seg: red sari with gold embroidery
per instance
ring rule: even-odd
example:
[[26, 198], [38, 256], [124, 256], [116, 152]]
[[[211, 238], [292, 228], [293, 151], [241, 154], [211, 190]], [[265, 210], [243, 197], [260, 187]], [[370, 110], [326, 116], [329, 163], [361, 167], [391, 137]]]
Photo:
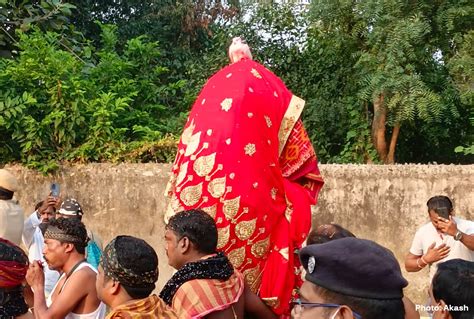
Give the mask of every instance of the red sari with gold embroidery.
[[182, 134], [166, 195], [171, 199], [165, 219], [180, 211], [200, 207], [215, 219], [219, 233], [218, 250], [225, 252], [233, 264], [244, 276], [251, 289], [256, 292], [279, 314], [287, 314], [292, 292], [297, 280], [298, 259], [294, 252], [304, 241], [311, 227], [311, 214], [310, 207], [316, 203], [318, 193], [323, 184], [317, 164], [317, 158], [300, 118], [305, 102], [292, 94], [280, 79], [263, 66], [252, 60], [241, 60], [222, 69], [209, 79], [194, 104]]

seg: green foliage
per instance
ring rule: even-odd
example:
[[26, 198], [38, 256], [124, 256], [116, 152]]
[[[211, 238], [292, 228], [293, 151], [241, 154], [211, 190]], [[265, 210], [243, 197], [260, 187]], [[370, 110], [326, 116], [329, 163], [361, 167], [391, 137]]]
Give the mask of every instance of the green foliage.
[[[27, 34], [21, 32], [19, 40], [20, 57], [15, 60], [2, 60], [0, 67], [0, 87], [5, 89], [0, 100], [0, 107], [5, 110], [0, 118], [0, 133], [2, 137], [2, 160], [18, 160], [28, 165], [45, 170], [55, 168], [50, 163], [56, 161], [112, 161], [119, 160], [134, 152], [133, 146], [142, 150], [150, 141], [158, 141], [170, 134], [181, 131], [182, 123], [175, 119], [169, 120], [175, 112], [174, 96], [183, 92], [184, 80], [166, 84], [162, 79], [168, 70], [160, 65], [158, 44], [141, 37], [128, 40], [122, 52], [116, 50], [116, 28], [102, 25], [102, 46], [96, 49], [83, 43], [83, 49], [78, 55], [60, 46], [60, 35], [50, 32], [44, 33], [38, 30]], [[170, 158], [166, 154], [156, 158]]]
[[268, 67], [284, 80], [290, 90], [306, 100], [304, 122], [321, 162], [333, 163], [379, 162], [372, 142], [373, 99], [382, 93], [388, 114], [386, 132], [388, 137], [396, 124], [402, 124], [396, 153], [398, 162], [471, 163], [472, 156], [473, 62], [474, 42], [473, 23], [474, 7], [469, 0], [452, 1], [350, 0], [313, 0], [309, 7], [274, 2], [185, 0], [120, 1], [108, 0], [100, 1], [80, 0], [74, 2], [75, 9], [62, 0], [33, 1], [29, 8], [24, 1], [0, 1], [0, 23], [8, 32], [1, 35], [0, 51], [16, 49], [19, 53], [13, 60], [0, 59], [0, 162], [19, 161], [48, 172], [62, 161], [158, 161], [172, 161], [176, 147], [176, 137], [180, 132], [188, 111], [200, 89], [212, 74], [228, 63], [226, 53], [230, 38], [241, 35], [249, 42], [255, 59]]
[[[468, 18], [474, 11], [474, 6], [465, 1], [454, 3], [440, 3], [428, 1], [407, 2], [399, 0], [335, 1], [319, 0], [311, 3], [309, 41], [314, 41], [322, 52], [336, 48], [343, 48], [342, 52], [326, 57], [320, 55], [320, 63], [336, 64], [336, 68], [329, 75], [325, 74], [327, 81], [336, 81], [338, 89], [344, 91], [343, 96], [353, 98], [344, 100], [344, 107], [349, 114], [354, 110], [359, 113], [359, 118], [362, 122], [365, 114], [367, 126], [372, 124], [372, 102], [380, 95], [384, 96], [384, 107], [387, 111], [387, 136], [395, 124], [402, 124], [401, 134], [397, 152], [399, 161], [460, 161], [453, 152], [448, 156], [443, 152], [433, 152], [433, 146], [453, 148], [457, 140], [466, 138], [469, 125], [463, 116], [472, 104], [464, 97], [472, 93], [472, 84], [464, 93], [458, 89], [460, 81], [450, 76], [447, 66], [453, 68], [451, 57], [456, 56], [462, 57], [458, 66], [460, 79], [464, 79], [468, 73], [463, 67], [468, 67], [468, 45], [464, 54], [455, 53], [458, 49], [451, 47], [450, 43], [460, 44], [462, 38], [466, 38], [472, 26]], [[360, 140], [371, 141], [365, 137], [367, 130], [357, 130], [357, 121], [339, 122], [349, 129], [348, 137], [358, 133]], [[350, 154], [355, 154], [355, 140], [349, 140]], [[333, 77], [341, 71], [346, 76], [343, 82]], [[339, 101], [338, 95], [334, 94], [330, 101]], [[348, 154], [343, 152], [337, 158], [342, 159]]]
[[12, 50], [14, 49], [18, 39], [16, 31], [20, 30], [24, 32], [28, 30], [32, 27], [39, 27], [43, 30], [53, 30], [57, 32], [67, 29], [68, 18], [76, 7], [69, 3], [59, 0], [26, 1], [12, 0], [0, 0], [0, 56], [10, 56]]

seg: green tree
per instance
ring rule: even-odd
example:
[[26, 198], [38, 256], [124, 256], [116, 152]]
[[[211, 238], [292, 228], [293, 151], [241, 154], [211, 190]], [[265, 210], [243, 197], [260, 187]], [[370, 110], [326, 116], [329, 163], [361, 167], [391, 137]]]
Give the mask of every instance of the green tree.
[[[413, 127], [417, 121], [431, 125], [447, 118], [452, 122], [459, 121], [461, 113], [465, 112], [467, 106], [461, 102], [459, 92], [454, 86], [446, 66], [459, 48], [453, 47], [450, 43], [469, 31], [473, 26], [466, 22], [469, 15], [472, 21], [473, 6], [466, 1], [418, 1], [386, 0], [382, 1], [370, 0], [360, 2], [347, 0], [333, 1], [319, 0], [311, 3], [312, 27], [319, 30], [318, 36], [332, 41], [332, 45], [350, 50], [349, 59], [353, 62], [351, 83], [357, 87], [357, 98], [361, 104], [367, 103], [373, 144], [381, 161], [387, 163], [395, 163], [395, 151], [402, 125]], [[450, 28], [449, 24], [455, 22], [458, 17], [463, 21]]]
[[[179, 131], [183, 124], [177, 119], [175, 95], [183, 95], [183, 81], [171, 82], [163, 81], [163, 75], [169, 71], [160, 64], [160, 51], [157, 43], [142, 37], [131, 39], [126, 43], [123, 50], [117, 50], [116, 28], [112, 26], [102, 26], [102, 44], [98, 50], [84, 42], [80, 53], [74, 53], [60, 45], [58, 40], [62, 35], [51, 32], [44, 33], [39, 30], [20, 34], [18, 45], [19, 57], [15, 59], [0, 59], [0, 131], [3, 160], [18, 160], [26, 164], [46, 171], [55, 167], [58, 161], [114, 161], [124, 159], [139, 160], [142, 155], [152, 158], [143, 148], [148, 144], [150, 148], [164, 144], [159, 141], [167, 141], [163, 147], [169, 148], [167, 134]], [[159, 155], [161, 160], [170, 160], [169, 155]]]
[[29, 29], [33, 26], [39, 27], [45, 30], [53, 30], [58, 31], [67, 28], [68, 18], [71, 14], [71, 10], [76, 7], [70, 3], [59, 0], [26, 1], [14, 0], [0, 0], [0, 56], [11, 56], [11, 52], [15, 49], [15, 44], [18, 39], [16, 32], [18, 30], [25, 31]]

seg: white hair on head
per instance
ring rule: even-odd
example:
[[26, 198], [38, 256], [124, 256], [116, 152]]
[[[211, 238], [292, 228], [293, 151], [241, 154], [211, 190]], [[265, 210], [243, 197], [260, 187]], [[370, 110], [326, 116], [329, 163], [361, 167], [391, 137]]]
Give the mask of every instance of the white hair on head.
[[230, 62], [233, 63], [237, 62], [244, 58], [252, 59], [252, 55], [250, 51], [250, 49], [246, 42], [239, 37], [234, 37], [230, 46], [228, 51]]

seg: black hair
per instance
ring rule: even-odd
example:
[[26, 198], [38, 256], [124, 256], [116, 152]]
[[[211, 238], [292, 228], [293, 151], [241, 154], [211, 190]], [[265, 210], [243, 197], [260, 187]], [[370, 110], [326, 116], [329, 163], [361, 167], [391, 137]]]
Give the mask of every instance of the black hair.
[[335, 227], [335, 231], [331, 233], [322, 233], [319, 231], [319, 227], [315, 229], [312, 230], [309, 234], [307, 240], [307, 245], [318, 244], [320, 244], [328, 242], [332, 240], [349, 237], [356, 237], [353, 233], [339, 225], [332, 223], [328, 225]]
[[[375, 299], [363, 298], [340, 294], [331, 290], [313, 284], [315, 292], [322, 297], [325, 303], [333, 303], [348, 306], [352, 310], [360, 314], [363, 319], [378, 319], [382, 318], [387, 319], [404, 319], [405, 315], [405, 310], [402, 298], [396, 299]], [[328, 316], [332, 309], [326, 309]]]
[[439, 215], [446, 218], [450, 215], [452, 214], [453, 208], [453, 204], [451, 200], [446, 196], [445, 196], [439, 195], [441, 196], [435, 196], [430, 198], [427, 202], [428, 212], [433, 211], [437, 213]]
[[192, 210], [182, 211], [171, 217], [166, 228], [171, 230], [180, 238], [187, 237], [192, 242], [194, 246], [200, 253], [207, 254], [212, 254], [216, 252], [218, 237], [217, 228], [214, 219], [201, 209], [193, 209]]
[[[136, 274], [144, 274], [158, 269], [158, 257], [154, 249], [144, 240], [130, 236], [118, 236], [115, 241], [115, 250], [116, 248], [118, 262], [120, 266], [129, 270]], [[155, 288], [155, 284], [145, 286], [147, 287], [131, 286], [125, 285], [121, 283], [122, 287], [125, 289], [129, 296], [135, 299], [142, 299], [147, 297], [152, 293]]]
[[[76, 250], [79, 254], [85, 254], [85, 249], [87, 245], [88, 240], [87, 231], [85, 226], [80, 220], [73, 218], [56, 218], [58, 219], [53, 219], [49, 221], [48, 227], [55, 227], [59, 229], [65, 233], [65, 234], [73, 236], [79, 239], [81, 243], [73, 243]], [[63, 241], [60, 242], [64, 243]]]
[[37, 212], [41, 206], [42, 206], [44, 201], [39, 201], [37, 204], [36, 202], [35, 209]]
[[458, 259], [454, 259], [438, 264], [437, 271], [432, 280], [432, 287], [434, 299], [438, 302], [442, 299], [447, 306], [460, 307], [457, 309], [462, 309], [466, 306], [469, 308], [465, 311], [453, 311], [449, 313], [453, 319], [470, 319], [474, 318], [474, 262]]

